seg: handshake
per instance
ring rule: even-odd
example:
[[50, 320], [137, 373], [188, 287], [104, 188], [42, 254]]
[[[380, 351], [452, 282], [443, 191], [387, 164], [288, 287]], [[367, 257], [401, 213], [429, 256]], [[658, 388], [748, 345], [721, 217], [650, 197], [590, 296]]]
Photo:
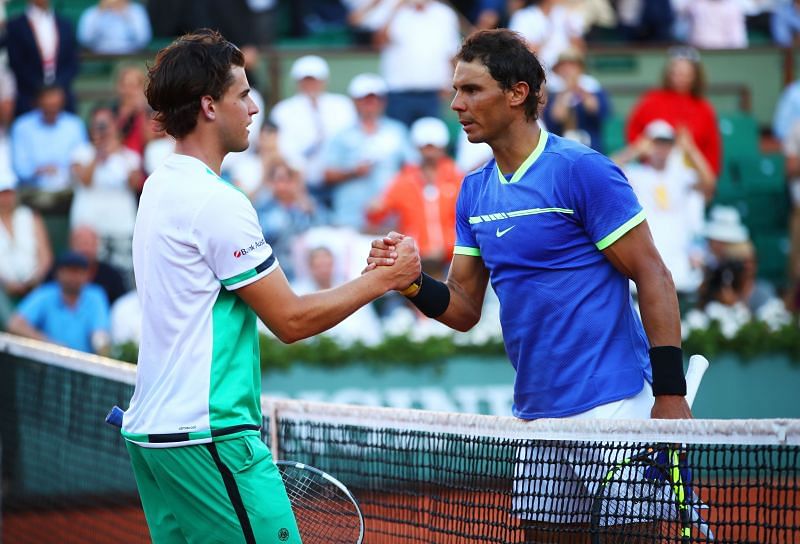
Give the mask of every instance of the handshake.
[[361, 274], [379, 274], [383, 276], [387, 290], [405, 291], [419, 280], [422, 270], [419, 250], [413, 238], [412, 238], [393, 231], [382, 238], [373, 240], [371, 244], [371, 248], [367, 261], [367, 265]]

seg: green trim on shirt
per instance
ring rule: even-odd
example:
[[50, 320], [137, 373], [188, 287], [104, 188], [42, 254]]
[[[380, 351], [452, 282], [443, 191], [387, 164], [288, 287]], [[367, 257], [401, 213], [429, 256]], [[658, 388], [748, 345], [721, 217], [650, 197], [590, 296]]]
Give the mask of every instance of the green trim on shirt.
[[645, 220], [645, 212], [643, 210], [595, 244], [597, 248], [602, 251], [614, 243], [628, 232]]
[[540, 137], [537, 145], [530, 155], [526, 159], [514, 173], [511, 179], [507, 180], [500, 170], [496, 162], [495, 165], [495, 169], [499, 180], [501, 184], [512, 184], [517, 182], [526, 174], [528, 170], [543, 152], [548, 138], [548, 134], [545, 130], [540, 130]]
[[481, 257], [480, 249], [476, 248], [461, 246], [455, 246], [453, 253], [456, 254], [470, 256]]

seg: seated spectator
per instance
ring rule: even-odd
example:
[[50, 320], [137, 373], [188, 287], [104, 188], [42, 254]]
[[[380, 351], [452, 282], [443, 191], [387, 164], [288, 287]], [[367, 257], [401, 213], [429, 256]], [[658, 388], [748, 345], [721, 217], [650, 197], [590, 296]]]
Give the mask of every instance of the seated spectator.
[[445, 152], [449, 141], [449, 133], [444, 122], [437, 118], [423, 118], [416, 121], [411, 127], [411, 141], [419, 150], [421, 158], [420, 164], [407, 164], [386, 189], [384, 193], [370, 204], [367, 213], [368, 220], [375, 225], [381, 225], [388, 217], [396, 216], [396, 230], [414, 238], [418, 245], [424, 270], [434, 277], [443, 278], [450, 262], [455, 241], [455, 207], [463, 175], [454, 162]]
[[680, 7], [676, 9], [676, 15], [684, 20], [688, 28], [687, 42], [692, 46], [703, 49], [742, 49], [748, 47], [748, 39], [744, 6], [741, 0], [688, 0], [681, 3]]
[[116, 98], [113, 108], [117, 127], [124, 146], [142, 156], [147, 143], [156, 136], [152, 120], [152, 111], [147, 102], [144, 92], [146, 77], [145, 72], [139, 66], [125, 66], [119, 70], [116, 82]]
[[584, 73], [585, 65], [583, 53], [579, 49], [571, 48], [561, 52], [553, 69], [553, 74], [548, 83], [548, 99], [543, 112], [543, 120], [549, 131], [561, 136], [578, 141], [602, 153], [601, 131], [603, 122], [610, 113], [610, 102], [606, 93], [597, 79]]
[[6, 322], [10, 316], [14, 305], [19, 299], [41, 283], [52, 265], [53, 257], [46, 228], [40, 216], [27, 207], [18, 205], [15, 188], [16, 180], [4, 159], [0, 155], [0, 257], [0, 323], [0, 330], [4, 329]]
[[149, 18], [145, 7], [138, 3], [127, 0], [100, 0], [97, 5], [90, 7], [83, 12], [78, 21], [77, 36], [80, 44], [94, 53], [122, 55], [137, 52], [149, 44], [152, 34]]
[[696, 249], [696, 240], [702, 232], [702, 220], [705, 201], [713, 196], [715, 185], [715, 176], [686, 129], [675, 131], [670, 124], [662, 120], [655, 120], [650, 123], [636, 142], [611, 157], [624, 171], [644, 210], [656, 246], [672, 276], [677, 292], [684, 297], [692, 296], [702, 280], [702, 257]]
[[112, 304], [128, 290], [127, 283], [124, 277], [115, 267], [101, 259], [99, 255], [100, 243], [98, 236], [90, 226], [78, 225], [71, 230], [69, 238], [69, 249], [73, 252], [80, 254], [87, 260], [88, 281], [102, 288], [110, 304]]
[[529, 0], [525, 2], [526, 6], [513, 14], [509, 22], [509, 28], [514, 31], [519, 32], [527, 41], [530, 47], [548, 72], [553, 68], [562, 52], [572, 47], [582, 50], [586, 48], [583, 39], [584, 26], [581, 19], [573, 14], [562, 5], [562, 0], [541, 0], [537, 2]]
[[273, 252], [278, 259], [285, 274], [291, 280], [294, 276], [292, 253], [295, 237], [313, 226], [324, 223], [325, 214], [319, 205], [306, 190], [301, 170], [293, 167], [285, 160], [274, 161], [265, 173], [264, 186], [254, 197], [254, 206], [266, 241], [272, 246]]
[[387, 86], [377, 74], [363, 73], [353, 78], [347, 90], [353, 101], [359, 118], [354, 124], [333, 136], [325, 151], [325, 182], [331, 189], [332, 214], [331, 223], [337, 226], [349, 226], [357, 230], [363, 230], [365, 225], [365, 213], [368, 203], [383, 191], [405, 162], [414, 158], [414, 153], [408, 142], [408, 131], [402, 123], [385, 116]]
[[58, 203], [51, 203], [52, 207], [65, 207], [69, 200], [63, 193], [71, 193], [71, 183], [70, 168], [74, 151], [87, 142], [86, 130], [83, 122], [77, 115], [64, 111], [64, 91], [59, 87], [52, 86], [43, 88], [38, 97], [38, 108], [19, 117], [12, 126], [11, 133], [12, 165], [20, 182], [19, 189], [46, 194], [62, 193]]
[[800, 45], [800, 0], [778, 0], [771, 17], [771, 30], [773, 41], [779, 46], [788, 48]]
[[651, 121], [661, 119], [666, 121], [674, 127], [687, 127], [716, 177], [720, 173], [722, 165], [721, 156], [721, 140], [716, 113], [712, 104], [705, 97], [705, 76], [699, 54], [694, 48], [680, 47], [670, 49], [661, 87], [645, 93], [634, 106], [627, 121], [626, 136], [628, 143], [636, 141]]
[[726, 259], [727, 250], [733, 245], [749, 242], [749, 230], [741, 221], [740, 215], [737, 209], [731, 206], [715, 205], [710, 210], [709, 217], [704, 226], [703, 232], [707, 243], [707, 251], [704, 258], [707, 268], [713, 268]]
[[138, 345], [141, 340], [141, 327], [142, 313], [137, 291], [131, 290], [117, 299], [111, 306], [110, 313], [110, 337], [112, 346], [119, 346], [130, 343]]
[[100, 107], [91, 114], [89, 124], [91, 144], [85, 144], [76, 149], [73, 155], [73, 172], [78, 182], [70, 214], [70, 226], [85, 225], [92, 227], [100, 239], [101, 246], [108, 251], [107, 259], [124, 270], [132, 269], [130, 252], [137, 207], [136, 196], [141, 189], [141, 158], [137, 153], [123, 146], [117, 128], [113, 111], [106, 107]]
[[54, 343], [74, 349], [90, 353], [107, 354], [109, 346], [109, 307], [105, 294], [101, 288], [88, 282], [88, 262], [82, 255], [72, 252], [66, 252], [59, 257], [56, 266], [56, 281], [48, 283], [36, 288], [22, 300], [10, 320], [7, 328], [10, 333]]
[[793, 124], [788, 136], [783, 140], [783, 152], [786, 159], [786, 170], [789, 196], [791, 201], [790, 232], [790, 243], [788, 269], [788, 276], [789, 284], [787, 292], [787, 304], [792, 311], [800, 311], [800, 119]]
[[[362, 307], [338, 325], [322, 333], [322, 335], [338, 340], [342, 344], [348, 345], [358, 341], [367, 345], [375, 345], [380, 343], [383, 338], [381, 323], [379, 318], [372, 305], [368, 304]], [[303, 280], [293, 282], [292, 286], [298, 296], [336, 287], [335, 274], [335, 257], [330, 248], [323, 246], [312, 248], [307, 254], [308, 270], [308, 276]]]
[[311, 191], [321, 197], [324, 178], [324, 160], [323, 151], [326, 144], [332, 136], [355, 122], [356, 112], [350, 99], [340, 94], [326, 92], [329, 69], [327, 62], [321, 57], [310, 55], [297, 59], [292, 66], [290, 74], [297, 87], [296, 94], [277, 103], [270, 113], [270, 120], [278, 128], [278, 144], [283, 156], [293, 163], [303, 165], [306, 183]]

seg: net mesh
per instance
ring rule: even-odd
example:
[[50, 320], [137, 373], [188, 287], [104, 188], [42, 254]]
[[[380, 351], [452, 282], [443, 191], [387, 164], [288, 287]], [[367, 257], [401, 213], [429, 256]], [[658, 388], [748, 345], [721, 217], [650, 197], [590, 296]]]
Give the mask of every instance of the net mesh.
[[[358, 499], [366, 525], [365, 543], [679, 542], [800, 543], [800, 420], [584, 421], [546, 420], [523, 422], [511, 418], [272, 400], [264, 404], [265, 436], [276, 458], [298, 461], [326, 471], [344, 483]], [[2, 442], [2, 535], [4, 543], [149, 543], [149, 538], [124, 444], [116, 430], [102, 422], [111, 405], [126, 406], [132, 393], [135, 367], [0, 335], [0, 438]]]

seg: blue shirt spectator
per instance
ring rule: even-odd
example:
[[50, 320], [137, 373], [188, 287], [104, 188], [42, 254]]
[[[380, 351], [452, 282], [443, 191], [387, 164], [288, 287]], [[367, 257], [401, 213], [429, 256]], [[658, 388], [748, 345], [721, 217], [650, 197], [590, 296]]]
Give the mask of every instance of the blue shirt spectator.
[[70, 168], [73, 154], [76, 148], [87, 142], [86, 128], [82, 120], [77, 115], [64, 111], [64, 92], [58, 87], [47, 87], [40, 92], [38, 101], [39, 108], [22, 115], [13, 124], [11, 130], [11, 144], [12, 166], [20, 182], [20, 188], [33, 188], [45, 191], [59, 191], [70, 187]]
[[792, 126], [796, 121], [800, 120], [800, 79], [788, 85], [781, 94], [777, 103], [773, 121], [773, 133], [778, 139], [782, 141], [787, 137]]
[[78, 23], [78, 40], [82, 46], [96, 53], [109, 54], [126, 54], [135, 52], [145, 47], [150, 41], [152, 34], [151, 26], [146, 9], [140, 4], [126, 0], [101, 0], [98, 5], [88, 8], [81, 16]]
[[109, 329], [109, 305], [105, 294], [101, 288], [88, 282], [87, 260], [81, 255], [73, 252], [67, 252], [59, 258], [56, 275], [57, 281], [44, 284], [33, 291], [22, 300], [8, 325], [9, 332], [56, 343], [74, 349], [86, 352], [102, 352], [108, 347]]
[[800, 34], [800, 2], [793, 0], [784, 0], [779, 2], [774, 6], [771, 18], [771, 26], [772, 36], [775, 43], [783, 47], [791, 47], [797, 44], [797, 35]]

